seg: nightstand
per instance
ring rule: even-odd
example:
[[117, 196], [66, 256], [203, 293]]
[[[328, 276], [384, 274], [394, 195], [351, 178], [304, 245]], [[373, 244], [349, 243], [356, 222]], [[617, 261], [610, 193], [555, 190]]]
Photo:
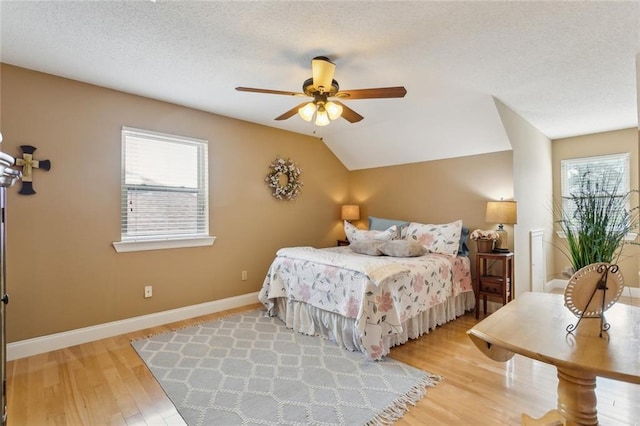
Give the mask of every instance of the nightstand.
[[479, 308], [480, 298], [483, 299], [484, 314], [487, 315], [487, 297], [493, 297], [500, 298], [503, 305], [507, 303], [513, 299], [514, 291], [514, 253], [492, 253], [477, 253], [476, 258], [476, 295], [475, 312], [476, 320], [479, 316]]
[[348, 240], [344, 239], [338, 239], [337, 242], [337, 246], [349, 246], [350, 244]]

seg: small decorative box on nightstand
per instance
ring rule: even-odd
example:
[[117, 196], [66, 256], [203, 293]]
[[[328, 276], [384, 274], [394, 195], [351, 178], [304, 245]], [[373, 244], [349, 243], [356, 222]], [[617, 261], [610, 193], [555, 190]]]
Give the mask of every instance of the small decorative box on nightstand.
[[[513, 253], [493, 253], [477, 253], [476, 258], [476, 295], [475, 312], [476, 320], [479, 316], [479, 308], [480, 298], [483, 299], [484, 314], [487, 315], [487, 297], [497, 297], [501, 299], [503, 305], [512, 300], [514, 296], [514, 281], [513, 283], [514, 266]], [[499, 268], [500, 275], [494, 272]]]

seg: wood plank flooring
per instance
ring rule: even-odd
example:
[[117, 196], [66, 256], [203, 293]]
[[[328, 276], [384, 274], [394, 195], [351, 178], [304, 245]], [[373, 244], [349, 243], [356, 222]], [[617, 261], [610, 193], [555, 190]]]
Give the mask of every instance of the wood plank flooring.
[[[89, 343], [13, 361], [8, 363], [8, 424], [12, 426], [33, 425], [177, 425], [184, 423], [175, 408], [130, 345], [131, 340], [258, 307], [252, 305], [245, 307]], [[397, 425], [519, 425], [522, 411], [537, 418], [556, 405], [556, 373], [553, 367], [517, 355], [507, 363], [494, 362], [480, 353], [465, 334], [477, 321], [472, 314], [467, 314], [420, 338], [392, 350], [391, 357], [441, 376], [443, 381], [428, 391], [426, 396], [399, 421]], [[599, 418], [602, 425], [640, 425], [640, 386], [598, 378], [597, 389]]]

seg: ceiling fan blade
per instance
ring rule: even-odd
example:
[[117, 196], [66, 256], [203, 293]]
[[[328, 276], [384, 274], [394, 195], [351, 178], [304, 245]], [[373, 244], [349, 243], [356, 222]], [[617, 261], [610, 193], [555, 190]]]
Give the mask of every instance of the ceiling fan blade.
[[290, 118], [296, 114], [300, 108], [307, 104], [307, 102], [303, 102], [305, 103], [300, 104], [289, 110], [274, 119], [279, 121], [281, 120], [285, 120]]
[[313, 84], [316, 89], [324, 88], [324, 92], [329, 92], [332, 86], [332, 82], [335, 70], [335, 65], [327, 57], [319, 56], [312, 59], [312, 72]]
[[348, 99], [361, 99], [384, 98], [401, 98], [405, 96], [407, 92], [403, 86], [397, 86], [395, 87], [376, 88], [349, 90], [340, 90], [335, 96], [345, 100]]
[[307, 96], [306, 94], [299, 92], [282, 91], [266, 89], [253, 88], [243, 87], [236, 87], [236, 90], [239, 91], [259, 93], [272, 94], [284, 95], [293, 96]]
[[353, 123], [361, 121], [364, 117], [359, 114], [352, 109], [348, 107], [342, 103], [334, 100], [333, 102], [341, 106], [343, 109], [341, 116], [341, 117], [345, 119], [351, 123]]

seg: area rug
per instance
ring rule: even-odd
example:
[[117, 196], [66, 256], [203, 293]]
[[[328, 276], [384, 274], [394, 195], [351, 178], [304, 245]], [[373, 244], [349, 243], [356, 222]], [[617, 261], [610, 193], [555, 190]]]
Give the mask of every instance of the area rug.
[[440, 378], [395, 360], [369, 361], [359, 352], [350, 352], [323, 338], [303, 335], [290, 330], [278, 319], [265, 316], [265, 310], [255, 310], [136, 341], [131, 344], [151, 371], [188, 425], [343, 425], [390, 424], [402, 416], [410, 406], [425, 396], [427, 387], [436, 385]]

